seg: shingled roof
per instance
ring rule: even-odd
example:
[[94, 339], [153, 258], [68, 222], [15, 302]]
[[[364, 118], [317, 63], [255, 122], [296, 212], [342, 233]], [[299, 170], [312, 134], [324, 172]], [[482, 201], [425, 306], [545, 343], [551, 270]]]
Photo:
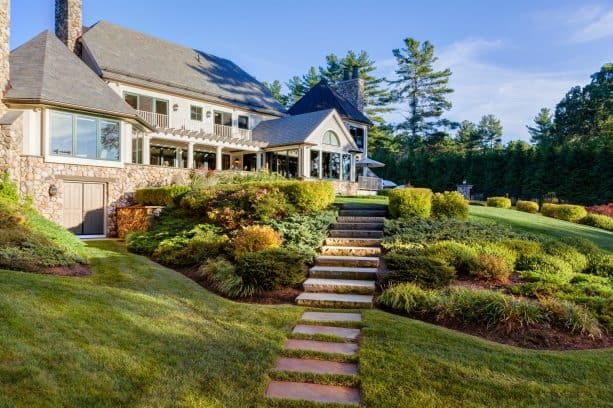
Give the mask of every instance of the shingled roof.
[[10, 53], [10, 87], [5, 96], [4, 100], [8, 102], [33, 103], [39, 103], [86, 110], [101, 113], [111, 114], [126, 117], [137, 118], [136, 111], [131, 107], [54, 35], [48, 31], [44, 31]]
[[351, 103], [337, 92], [323, 79], [317, 84], [290, 108], [287, 112], [291, 115], [296, 115], [328, 109], [334, 109], [339, 113], [342, 118], [352, 120], [370, 125], [372, 125], [371, 121]]
[[100, 21], [89, 29], [82, 37], [81, 41], [84, 46], [84, 52], [89, 53], [103, 78], [113, 79], [202, 99], [229, 104], [278, 116], [285, 115], [285, 110], [275, 99], [267, 88], [231, 61], [197, 50], [179, 45], [138, 32], [104, 21]]
[[276, 119], [263, 121], [253, 129], [253, 140], [267, 142], [269, 147], [303, 143], [312, 133], [334, 110], [331, 109], [291, 116]]

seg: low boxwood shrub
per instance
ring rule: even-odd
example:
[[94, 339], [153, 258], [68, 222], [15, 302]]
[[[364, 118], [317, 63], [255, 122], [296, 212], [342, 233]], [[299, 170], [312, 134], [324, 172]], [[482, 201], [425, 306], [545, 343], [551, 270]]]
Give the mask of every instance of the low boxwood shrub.
[[490, 282], [496, 282], [503, 283], [507, 281], [512, 272], [512, 268], [504, 258], [498, 256], [486, 254], [481, 254], [473, 258], [469, 264], [469, 268], [470, 274], [474, 276], [478, 279]]
[[532, 213], [534, 214], [539, 212], [539, 204], [533, 201], [528, 201], [518, 200], [516, 203], [516, 209], [519, 211], [525, 212]]
[[542, 215], [547, 217], [554, 218], [555, 218], [556, 210], [558, 206], [558, 204], [548, 203], [543, 203], [540, 210]]
[[580, 220], [581, 224], [582, 224], [602, 229], [609, 231], [613, 231], [613, 218], [605, 215], [595, 214], [590, 213]]
[[331, 206], [335, 200], [335, 191], [331, 182], [327, 181], [294, 181], [290, 182], [279, 183], [279, 187], [286, 195], [289, 202], [293, 205], [301, 212], [321, 211]]
[[444, 287], [450, 284], [455, 278], [455, 269], [444, 261], [440, 259], [424, 256], [414, 256], [393, 252], [384, 256], [384, 260], [387, 266], [392, 272], [382, 279], [383, 285], [389, 285], [404, 282], [412, 282], [424, 287], [431, 288], [435, 288]]
[[541, 243], [537, 241], [528, 240], [522, 239], [508, 239], [500, 241], [500, 245], [508, 248], [513, 251], [519, 256], [530, 256], [544, 252], [543, 251], [543, 247]]
[[555, 210], [554, 217], [558, 219], [575, 223], [587, 216], [587, 210], [583, 206], [564, 204], [559, 204]]
[[469, 212], [469, 206], [468, 202], [463, 195], [456, 191], [451, 192], [447, 191], [446, 192], [434, 194], [432, 198], [432, 216], [439, 218], [448, 218], [467, 219]]
[[477, 255], [477, 251], [473, 248], [463, 243], [452, 241], [440, 241], [428, 246], [420, 251], [423, 255], [440, 259], [454, 267], [459, 274], [468, 274], [470, 267], [470, 263]]
[[246, 254], [237, 259], [236, 266], [236, 274], [241, 277], [244, 285], [253, 286], [257, 292], [278, 289], [284, 287], [293, 287], [301, 283], [304, 279], [306, 275], [306, 268], [304, 255], [297, 251], [285, 248], [275, 248]]
[[235, 257], [239, 257], [247, 253], [260, 251], [280, 247], [282, 243], [281, 235], [270, 226], [253, 225], [244, 228], [238, 231], [236, 237], [233, 242]]
[[529, 256], [521, 256], [517, 262], [516, 268], [521, 271], [534, 271], [543, 273], [547, 273], [564, 275], [568, 275], [572, 274], [572, 266], [563, 260], [548, 254], [537, 254]]
[[389, 197], [389, 210], [392, 217], [396, 218], [419, 217], [426, 218], [430, 217], [432, 202], [432, 190], [425, 188], [400, 188], [391, 191]]
[[518, 253], [512, 248], [499, 242], [477, 242], [469, 245], [477, 252], [478, 255], [488, 255], [496, 257], [502, 259], [506, 263], [509, 268], [513, 269], [515, 266], [518, 257]]
[[512, 204], [510, 199], [506, 197], [488, 197], [486, 203], [487, 207], [505, 208], [506, 209], [511, 208]]
[[134, 199], [139, 205], [154, 206], [172, 206], [179, 203], [182, 197], [190, 191], [190, 187], [183, 185], [170, 185], [172, 186], [156, 187], [137, 189], [134, 193]]
[[556, 240], [553, 240], [545, 242], [544, 247], [545, 253], [553, 256], [567, 263], [571, 266], [573, 272], [578, 273], [582, 272], [588, 267], [588, 258], [572, 246]]
[[222, 234], [221, 229], [209, 224], [200, 224], [189, 231], [173, 237], [162, 240], [153, 252], [152, 257], [155, 260], [165, 265], [174, 266], [188, 266], [198, 264], [209, 258], [215, 258], [223, 251], [228, 241], [228, 237]]

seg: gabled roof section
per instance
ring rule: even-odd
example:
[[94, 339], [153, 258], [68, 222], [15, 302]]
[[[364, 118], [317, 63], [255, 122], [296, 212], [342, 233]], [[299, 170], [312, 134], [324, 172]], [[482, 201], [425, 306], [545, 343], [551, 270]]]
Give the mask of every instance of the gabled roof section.
[[10, 87], [5, 96], [5, 101], [25, 103], [40, 103], [132, 118], [137, 118], [136, 112], [117, 94], [54, 35], [48, 31], [44, 31], [26, 43], [14, 50], [10, 55]]
[[370, 125], [374, 124], [369, 119], [352, 104], [337, 92], [324, 80], [322, 80], [312, 88], [287, 111], [291, 115], [296, 115], [328, 109], [334, 109], [339, 113], [342, 118], [351, 120]]
[[269, 147], [304, 143], [306, 140], [321, 123], [333, 113], [332, 109], [285, 117], [277, 119], [262, 121], [253, 130], [253, 140], [267, 142]]
[[101, 72], [103, 78], [113, 79], [132, 83], [142, 86], [202, 99], [229, 104], [281, 117], [286, 111], [275, 99], [267, 88], [231, 61], [197, 50], [172, 43], [104, 21], [100, 21], [89, 29], [82, 37], [81, 41], [84, 46], [84, 52], [88, 52]]

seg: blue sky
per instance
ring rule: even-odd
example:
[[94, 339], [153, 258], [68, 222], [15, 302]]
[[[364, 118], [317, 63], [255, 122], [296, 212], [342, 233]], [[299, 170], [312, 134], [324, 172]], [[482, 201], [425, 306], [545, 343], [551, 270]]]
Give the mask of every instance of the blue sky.
[[[343, 55], [348, 49], [365, 50], [377, 61], [381, 75], [393, 79], [395, 63], [390, 50], [402, 46], [402, 40], [410, 36], [422, 41], [429, 40], [435, 45], [440, 67], [449, 67], [454, 72], [449, 85], [456, 91], [451, 98], [454, 106], [447, 116], [452, 119], [478, 121], [481, 115], [491, 113], [501, 118], [505, 131], [505, 139], [528, 139], [525, 127], [542, 106], [554, 107], [571, 85], [588, 83], [590, 74], [597, 71], [603, 63], [613, 61], [613, 1], [490, 1], [391, 1], [381, 0], [325, 1], [321, 0], [301, 1], [236, 1], [232, 2], [181, 0], [168, 1], [84, 0], [84, 24], [89, 25], [103, 19], [230, 59], [260, 80], [285, 80], [294, 75], [304, 73], [310, 66], [322, 64], [325, 55], [331, 52]], [[43, 30], [53, 28], [54, 0], [12, 0], [12, 18], [11, 47], [16, 47]], [[393, 122], [402, 119], [402, 107], [387, 118]]]

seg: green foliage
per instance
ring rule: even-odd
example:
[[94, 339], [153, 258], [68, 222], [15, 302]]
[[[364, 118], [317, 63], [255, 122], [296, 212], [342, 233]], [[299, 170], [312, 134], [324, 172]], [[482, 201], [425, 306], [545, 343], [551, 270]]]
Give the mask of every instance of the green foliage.
[[134, 198], [137, 203], [141, 205], [154, 206], [172, 206], [178, 204], [183, 196], [190, 191], [190, 187], [183, 185], [170, 185], [172, 186], [158, 187], [144, 188], [136, 190], [134, 194]]
[[588, 266], [585, 272], [590, 274], [607, 277], [613, 277], [613, 255], [604, 253], [605, 252], [599, 252], [592, 255], [588, 257]]
[[10, 181], [8, 173], [4, 172], [2, 175], [2, 179], [0, 182], [0, 199], [7, 202], [19, 203], [20, 199], [18, 189], [16, 184]]
[[521, 239], [507, 239], [499, 242], [500, 244], [508, 248], [518, 255], [523, 256], [531, 256], [537, 254], [542, 253], [543, 249], [542, 244], [537, 241]]
[[562, 328], [571, 333], [576, 333], [598, 337], [603, 333], [597, 321], [591, 316], [585, 308], [568, 301], [545, 298], [539, 300], [541, 306], [547, 313], [550, 318], [551, 323], [555, 326]]
[[432, 216], [439, 218], [450, 218], [467, 219], [469, 212], [469, 205], [467, 200], [457, 191], [451, 192], [447, 191], [443, 193], [435, 193], [432, 199]]
[[405, 282], [412, 282], [424, 287], [435, 288], [447, 286], [455, 279], [455, 269], [444, 261], [440, 259], [423, 256], [413, 256], [392, 252], [384, 256], [384, 260], [388, 268], [393, 272], [383, 279], [383, 285], [387, 285]]
[[582, 224], [602, 229], [609, 231], [613, 231], [613, 218], [605, 215], [595, 214], [590, 213], [580, 220]]
[[287, 196], [289, 202], [302, 212], [320, 211], [326, 209], [331, 206], [335, 199], [335, 192], [332, 183], [328, 181], [297, 181], [293, 182], [287, 182], [280, 185], [280, 187]]
[[428, 218], [430, 215], [432, 203], [432, 192], [430, 189], [418, 188], [403, 188], [391, 190], [389, 197], [389, 210], [392, 217], [397, 218], [419, 217]]
[[587, 212], [584, 207], [575, 205], [561, 204], [555, 208], [555, 218], [566, 221], [573, 222], [578, 222], [586, 216]]
[[510, 269], [513, 269], [516, 263], [518, 257], [518, 253], [514, 249], [508, 245], [506, 245], [502, 242], [476, 242], [469, 245], [480, 255], [488, 255], [496, 257], [502, 259]]
[[234, 250], [234, 256], [239, 257], [251, 252], [256, 252], [268, 249], [277, 248], [281, 246], [282, 240], [278, 232], [269, 226], [253, 225], [244, 228], [238, 231], [237, 235], [233, 242]]
[[244, 281], [242, 277], [236, 274], [236, 268], [230, 262], [223, 258], [219, 258], [203, 264], [200, 268], [200, 273], [219, 293], [230, 298], [238, 298], [254, 296], [257, 292], [257, 286], [252, 283], [248, 284]]
[[572, 274], [572, 266], [563, 260], [551, 255], [543, 254], [536, 254], [529, 256], [521, 256], [517, 262], [516, 268], [521, 271], [536, 271], [542, 273], [559, 274], [565, 276]]
[[249, 253], [237, 259], [236, 268], [236, 274], [241, 277], [244, 285], [254, 287], [257, 292], [278, 289], [284, 287], [292, 287], [301, 283], [304, 279], [306, 275], [306, 268], [304, 255], [294, 250], [285, 248], [278, 248]]
[[489, 207], [504, 208], [506, 209], [511, 208], [512, 204], [510, 199], [506, 197], [489, 197], [488, 196], [486, 205]]
[[583, 254], [569, 244], [554, 240], [544, 243], [544, 248], [546, 253], [555, 257], [567, 263], [571, 266], [573, 272], [578, 273], [582, 272], [588, 267], [588, 260], [587, 256]]
[[531, 213], [538, 213], [539, 211], [539, 204], [533, 201], [526, 201], [518, 200], [516, 203], [516, 210]]
[[151, 255], [153, 259], [163, 264], [171, 266], [189, 266], [198, 264], [210, 258], [215, 258], [221, 253], [228, 241], [227, 236], [223, 235], [220, 229], [210, 224], [199, 224], [189, 231], [181, 233], [175, 236], [162, 240], [157, 246]]
[[556, 215], [556, 211], [558, 204], [548, 203], [544, 203], [541, 208], [541, 212], [543, 216], [549, 217], [552, 218], [556, 218], [555, 213]]
[[429, 245], [420, 251], [424, 256], [441, 259], [448, 264], [454, 267], [459, 274], [467, 274], [469, 271], [471, 261], [477, 256], [477, 252], [474, 248], [462, 243], [454, 241], [440, 241]]
[[512, 272], [512, 267], [508, 264], [507, 260], [499, 256], [487, 254], [481, 254], [473, 258], [469, 267], [470, 274], [474, 276], [478, 279], [493, 282], [498, 282], [505, 283]]

